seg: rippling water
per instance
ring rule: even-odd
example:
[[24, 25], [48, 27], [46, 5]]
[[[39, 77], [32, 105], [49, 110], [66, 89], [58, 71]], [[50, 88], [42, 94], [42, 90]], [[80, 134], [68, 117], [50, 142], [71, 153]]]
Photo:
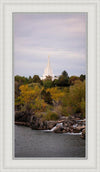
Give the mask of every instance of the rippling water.
[[33, 130], [30, 128], [22, 126], [15, 126], [15, 157], [54, 157], [85, 157], [85, 140], [81, 139], [80, 136], [81, 135], [75, 135], [61, 134], [49, 132], [37, 130]]

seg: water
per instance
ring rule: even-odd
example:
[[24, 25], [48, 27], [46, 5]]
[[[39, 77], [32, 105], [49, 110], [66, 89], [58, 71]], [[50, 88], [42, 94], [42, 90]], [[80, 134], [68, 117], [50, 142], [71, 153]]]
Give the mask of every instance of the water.
[[78, 135], [60, 134], [56, 133], [37, 130], [33, 130], [30, 128], [22, 126], [15, 126], [15, 157], [54, 157], [85, 157], [85, 140], [82, 139], [81, 140], [80, 135]]

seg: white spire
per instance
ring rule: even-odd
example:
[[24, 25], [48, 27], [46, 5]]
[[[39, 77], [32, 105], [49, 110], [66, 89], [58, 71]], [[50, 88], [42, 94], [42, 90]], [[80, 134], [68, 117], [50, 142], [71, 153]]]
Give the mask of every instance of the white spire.
[[51, 76], [53, 80], [53, 76], [54, 77], [50, 64], [49, 55], [48, 57], [48, 63], [44, 71], [43, 78], [44, 80], [46, 77], [47, 76]]

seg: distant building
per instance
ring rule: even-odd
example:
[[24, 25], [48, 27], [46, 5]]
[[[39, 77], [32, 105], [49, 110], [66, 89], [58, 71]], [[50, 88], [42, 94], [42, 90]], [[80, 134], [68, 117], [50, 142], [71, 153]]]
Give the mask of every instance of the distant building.
[[45, 68], [43, 76], [41, 78], [42, 80], [47, 79], [45, 78], [49, 76], [53, 79], [51, 80], [54, 80], [54, 75], [50, 65], [49, 55], [48, 57], [48, 62], [46, 68]]

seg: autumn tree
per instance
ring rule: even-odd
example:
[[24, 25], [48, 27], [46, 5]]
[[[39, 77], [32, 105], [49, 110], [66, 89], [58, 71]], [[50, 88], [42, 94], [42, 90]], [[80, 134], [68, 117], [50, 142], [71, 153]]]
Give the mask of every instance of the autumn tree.
[[19, 98], [19, 102], [21, 105], [23, 110], [28, 111], [34, 110], [32, 111], [44, 110], [44, 106], [46, 109], [46, 103], [45, 103], [43, 99], [42, 101], [40, 94], [41, 96], [41, 87], [40, 89], [38, 85], [33, 86], [35, 87], [33, 88], [28, 85], [21, 85], [20, 88], [21, 93], [20, 94]]
[[57, 87], [51, 87], [53, 88], [48, 88], [47, 91], [49, 91], [51, 95], [51, 97], [54, 103], [55, 102], [56, 104], [60, 103], [61, 100], [64, 95], [64, 92], [60, 89]]
[[71, 76], [69, 79], [69, 81], [70, 85], [74, 85], [74, 84], [76, 80], [80, 80], [81, 79], [77, 76]]

